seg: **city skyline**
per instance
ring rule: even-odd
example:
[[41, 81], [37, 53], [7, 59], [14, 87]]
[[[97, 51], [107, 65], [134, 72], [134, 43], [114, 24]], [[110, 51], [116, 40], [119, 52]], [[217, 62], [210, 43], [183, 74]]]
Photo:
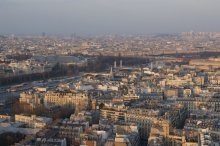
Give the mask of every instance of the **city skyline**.
[[219, 0], [90, 0], [0, 0], [0, 145], [7, 146], [107, 146], [220, 146], [220, 19]]
[[144, 34], [167, 33], [175, 33], [191, 31], [202, 31], [207, 32], [220, 31], [218, 27], [220, 24], [220, 20], [216, 19], [219, 17], [218, 6], [220, 3], [218, 0], [213, 0], [212, 2], [205, 0], [187, 0], [183, 1], [177, 0], [168, 0], [165, 2], [158, 0], [150, 0], [146, 1], [142, 0], [135, 1], [129, 0], [120, 0], [116, 1], [102, 0], [95, 0], [91, 1], [81, 0], [66, 0], [62, 1], [58, 0], [37, 0], [39, 1], [31, 0], [21, 0], [17, 1], [13, 0], [4, 0], [0, 2], [0, 19], [1, 17], [0, 33], [4, 35], [7, 34], [17, 34], [34, 35], [43, 33], [55, 35], [64, 34], [71, 34], [75, 33], [81, 35], [94, 35], [117, 34], [123, 34], [127, 35], [132, 34]]

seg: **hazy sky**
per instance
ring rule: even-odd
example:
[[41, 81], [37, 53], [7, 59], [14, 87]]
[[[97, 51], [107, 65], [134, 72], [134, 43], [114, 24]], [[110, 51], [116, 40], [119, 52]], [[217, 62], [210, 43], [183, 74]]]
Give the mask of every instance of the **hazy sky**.
[[220, 31], [220, 0], [0, 0], [0, 34], [40, 34], [44, 32], [47, 34], [69, 34], [73, 33], [80, 34], [98, 35], [103, 34], [140, 34], [163, 33], [171, 33], [187, 31]]

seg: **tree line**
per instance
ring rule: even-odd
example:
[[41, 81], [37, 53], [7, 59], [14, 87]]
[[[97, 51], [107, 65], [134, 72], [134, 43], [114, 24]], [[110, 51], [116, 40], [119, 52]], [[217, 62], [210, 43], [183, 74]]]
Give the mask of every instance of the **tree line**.
[[93, 61], [88, 61], [87, 65], [85, 66], [72, 65], [68, 65], [57, 63], [54, 66], [51, 71], [47, 72], [39, 73], [25, 74], [16, 76], [12, 76], [3, 78], [0, 78], [0, 85], [10, 85], [24, 82], [40, 80], [43, 80], [55, 77], [68, 76], [72, 76], [77, 75], [81, 72], [101, 72], [106, 70], [111, 66], [113, 66], [114, 61], [116, 61], [118, 66], [121, 59], [123, 63], [123, 65], [129, 66], [145, 64], [150, 61], [147, 59], [136, 57], [124, 57], [120, 56], [120, 55], [116, 57], [114, 56], [105, 56], [99, 55], [101, 56], [95, 56], [96, 59]]

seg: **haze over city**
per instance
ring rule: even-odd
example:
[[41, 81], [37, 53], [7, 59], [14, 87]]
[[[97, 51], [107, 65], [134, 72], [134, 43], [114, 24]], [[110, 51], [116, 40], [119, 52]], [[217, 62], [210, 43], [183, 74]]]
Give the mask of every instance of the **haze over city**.
[[220, 146], [220, 8], [220, 0], [0, 0], [0, 146]]
[[194, 31], [197, 32], [201, 31], [208, 32], [220, 31], [220, 18], [220, 8], [219, 10], [220, 0], [142, 0], [1, 0], [0, 3], [0, 34], [16, 34], [35, 35], [44, 32], [47, 34], [68, 34], [75, 33], [81, 35], [92, 35], [115, 34], [141, 34], [164, 33], [173, 33]]

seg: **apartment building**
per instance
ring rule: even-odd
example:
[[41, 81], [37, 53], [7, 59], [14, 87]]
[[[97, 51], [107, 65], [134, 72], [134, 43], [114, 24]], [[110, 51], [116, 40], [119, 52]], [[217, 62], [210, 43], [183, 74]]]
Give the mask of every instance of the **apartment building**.
[[57, 91], [48, 91], [45, 95], [45, 97], [44, 102], [46, 106], [54, 105], [65, 106], [71, 107], [75, 107], [77, 106], [83, 110], [86, 110], [88, 107], [88, 101], [89, 103], [88, 94], [86, 92], [72, 91], [63, 91], [65, 92]]

